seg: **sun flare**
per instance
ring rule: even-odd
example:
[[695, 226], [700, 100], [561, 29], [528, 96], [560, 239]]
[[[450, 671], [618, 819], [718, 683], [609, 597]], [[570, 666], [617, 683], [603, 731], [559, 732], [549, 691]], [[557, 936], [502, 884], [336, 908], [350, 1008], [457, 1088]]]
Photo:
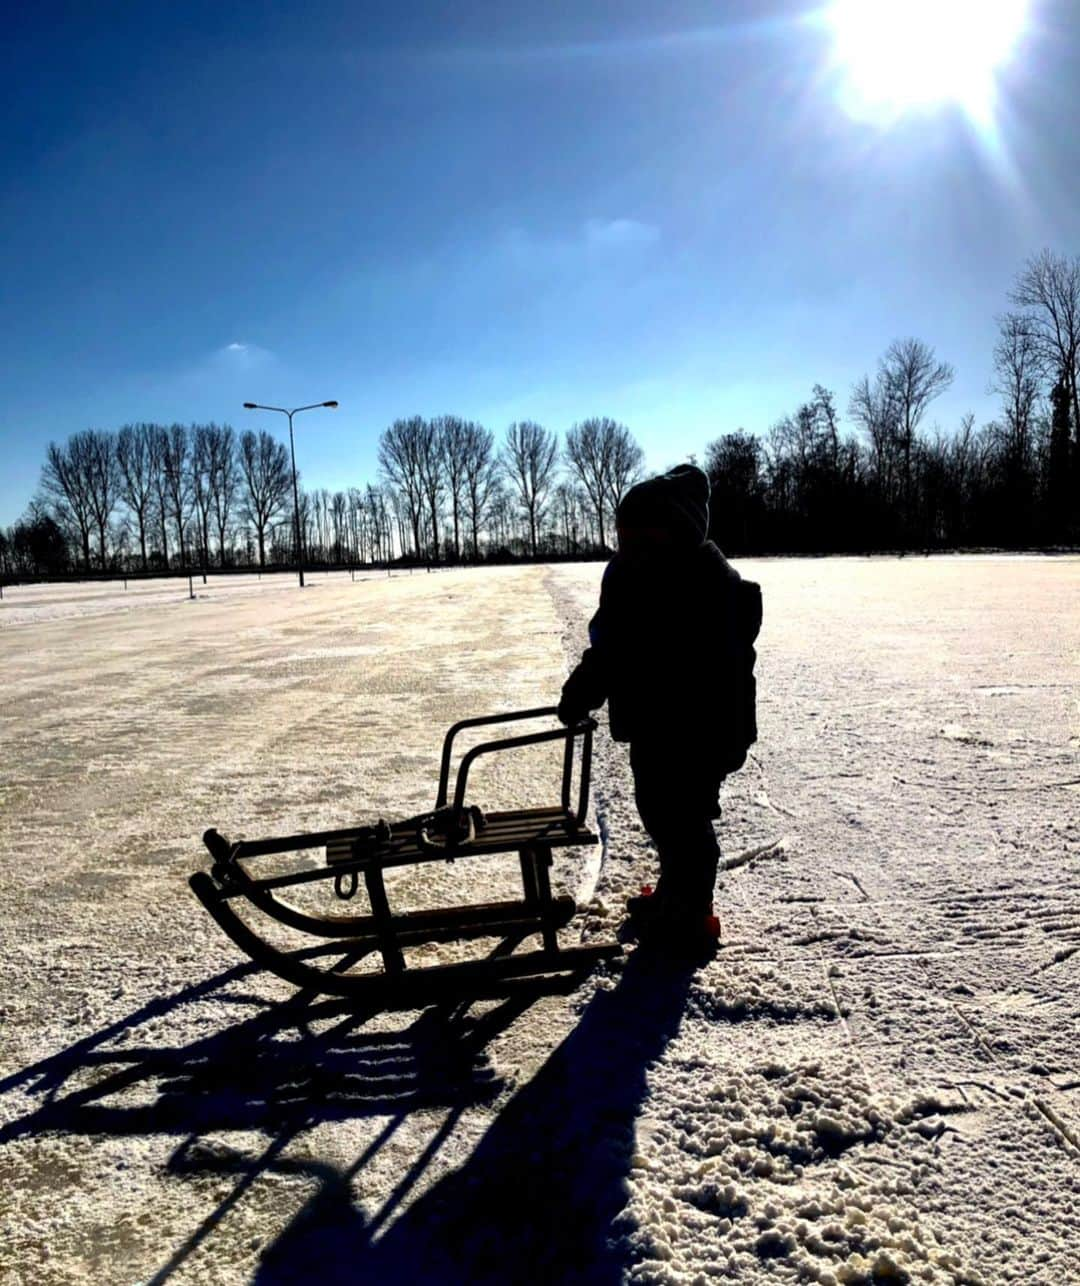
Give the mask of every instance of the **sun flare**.
[[1028, 0], [835, 0], [827, 10], [827, 21], [833, 32], [833, 58], [842, 78], [842, 101], [853, 114], [870, 117], [895, 117], [911, 110], [924, 110], [951, 103], [959, 105], [976, 123], [989, 124], [993, 116], [996, 74], [1010, 56], [1027, 22]]

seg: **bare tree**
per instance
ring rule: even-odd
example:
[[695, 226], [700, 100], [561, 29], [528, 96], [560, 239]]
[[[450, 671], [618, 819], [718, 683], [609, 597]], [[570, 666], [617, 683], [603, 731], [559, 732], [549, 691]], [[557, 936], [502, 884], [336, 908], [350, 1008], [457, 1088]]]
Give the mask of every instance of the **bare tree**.
[[222, 567], [226, 565], [226, 553], [230, 518], [240, 484], [240, 473], [237, 461], [235, 433], [231, 426], [212, 425], [208, 426], [211, 470], [210, 485], [214, 519], [219, 541], [219, 560]]
[[465, 428], [466, 443], [464, 468], [465, 490], [472, 536], [473, 558], [479, 560], [479, 532], [484, 523], [496, 479], [496, 465], [493, 434], [481, 425], [470, 421]]
[[[419, 520], [414, 514], [409, 505], [404, 492], [398, 488], [392, 486], [389, 490], [389, 504], [391, 519], [391, 529], [396, 526], [399, 549], [403, 557], [410, 546], [407, 533], [410, 524], [413, 529], [414, 540], [418, 541], [417, 535]], [[418, 543], [412, 546], [415, 552], [418, 548]]]
[[864, 375], [853, 387], [848, 409], [849, 418], [865, 432], [869, 440], [870, 464], [881, 495], [887, 499], [892, 499], [897, 467], [897, 451], [900, 435], [898, 429], [898, 411], [891, 391], [880, 377], [872, 382]]
[[554, 433], [531, 421], [514, 422], [508, 427], [502, 455], [502, 467], [515, 490], [528, 524], [529, 545], [530, 555], [537, 556], [537, 532], [543, 521], [554, 480], [553, 471], [558, 452], [558, 442]]
[[611, 432], [608, 489], [612, 515], [616, 511], [624, 495], [640, 477], [644, 460], [643, 452], [626, 427], [616, 424]]
[[333, 536], [333, 550], [334, 562], [339, 565], [347, 560], [347, 548], [348, 526], [347, 522], [348, 508], [348, 498], [345, 492], [339, 490], [331, 495], [329, 516], [331, 521]]
[[214, 454], [212, 440], [212, 430], [218, 429], [217, 425], [195, 425], [191, 431], [191, 459], [190, 463], [191, 495], [196, 521], [196, 528], [201, 551], [201, 559], [204, 576], [210, 561], [209, 548], [209, 531], [213, 492]]
[[423, 417], [396, 420], [380, 437], [378, 452], [379, 467], [386, 478], [402, 498], [412, 532], [414, 555], [419, 558], [421, 549], [420, 524], [424, 495], [422, 461], [422, 440], [426, 427]]
[[828, 465], [834, 473], [838, 470], [840, 458], [839, 416], [835, 404], [835, 396], [832, 391], [817, 383], [813, 386], [811, 406], [815, 416], [817, 431], [824, 440]]
[[488, 502], [489, 524], [489, 548], [491, 544], [498, 550], [511, 549], [513, 538], [513, 507], [511, 499], [497, 473], [493, 480]]
[[1027, 471], [1031, 462], [1034, 428], [1044, 370], [1043, 358], [1039, 343], [1027, 318], [1010, 312], [999, 318], [999, 336], [994, 351], [995, 378], [991, 389], [1002, 397], [1004, 417], [1004, 443], [1008, 469], [1014, 477]]
[[904, 503], [910, 504], [911, 482], [911, 462], [915, 433], [929, 404], [952, 384], [955, 372], [950, 364], [937, 361], [933, 349], [918, 339], [908, 338], [892, 342], [881, 362], [879, 375], [892, 400], [896, 412], [902, 458], [902, 484]]
[[363, 561], [377, 562], [390, 557], [391, 545], [390, 515], [384, 490], [369, 483], [365, 489], [362, 498], [363, 512], [365, 521], [362, 530], [366, 527], [367, 556]]
[[154, 492], [154, 515], [160, 531], [163, 565], [166, 570], [169, 566], [167, 521], [168, 515], [168, 486], [165, 460], [168, 447], [168, 431], [160, 425], [150, 425], [148, 439], [151, 455], [151, 464]]
[[121, 496], [135, 518], [138, 532], [142, 566], [144, 571], [148, 570], [147, 535], [154, 493], [155, 457], [153, 447], [153, 426], [145, 422], [133, 425], [125, 425], [118, 431], [116, 453], [120, 474]]
[[466, 422], [457, 416], [442, 416], [436, 421], [446, 480], [449, 492], [453, 527], [454, 559], [460, 561], [461, 554], [460, 531], [460, 516], [465, 485], [470, 437]]
[[85, 436], [87, 440], [86, 451], [88, 493], [91, 509], [99, 540], [99, 560], [101, 569], [105, 570], [107, 563], [107, 541], [110, 521], [119, 498], [120, 486], [120, 475], [117, 463], [115, 434], [106, 430], [87, 430]]
[[42, 490], [62, 525], [74, 529], [80, 545], [85, 569], [90, 570], [90, 534], [93, 517], [90, 477], [91, 468], [89, 439], [86, 433], [76, 433], [62, 447], [53, 442], [48, 445], [41, 481]]
[[239, 464], [244, 483], [243, 510], [245, 516], [255, 529], [257, 539], [260, 568], [265, 566], [266, 533], [272, 522], [282, 514], [291, 486], [289, 455], [284, 446], [263, 429], [257, 435], [249, 430], [241, 434]]
[[582, 505], [581, 491], [569, 481], [564, 479], [555, 488], [554, 499], [556, 514], [562, 536], [564, 553], [569, 556], [577, 551], [580, 527], [580, 516]]
[[598, 539], [601, 547], [606, 547], [605, 519], [611, 500], [613, 476], [613, 461], [620, 435], [627, 433], [623, 426], [606, 417], [588, 419], [571, 427], [567, 434], [565, 453], [570, 469], [587, 495], [595, 516]]
[[422, 490], [427, 501], [431, 535], [433, 561], [438, 562], [440, 557], [439, 524], [439, 509], [446, 486], [445, 461], [441, 447], [440, 436], [436, 421], [421, 421], [422, 426], [418, 438], [418, 460]]
[[1068, 258], [1046, 249], [1029, 260], [1019, 274], [1010, 295], [1011, 302], [1028, 311], [1027, 318], [1032, 337], [1043, 359], [1046, 375], [1063, 381], [1070, 392], [1073, 426], [1080, 426], [1080, 256]]
[[170, 514], [176, 526], [181, 568], [187, 566], [187, 555], [186, 536], [192, 496], [191, 454], [191, 441], [187, 428], [180, 424], [173, 424], [165, 431], [162, 462], [166, 496]]

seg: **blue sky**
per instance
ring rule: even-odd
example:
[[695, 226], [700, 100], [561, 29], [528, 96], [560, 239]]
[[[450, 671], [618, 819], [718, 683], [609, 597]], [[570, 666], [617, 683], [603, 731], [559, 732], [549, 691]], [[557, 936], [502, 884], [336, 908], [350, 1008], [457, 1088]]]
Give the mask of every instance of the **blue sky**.
[[289, 406], [336, 397], [342, 408], [299, 418], [297, 452], [306, 485], [337, 488], [374, 478], [377, 435], [397, 415], [456, 412], [501, 432], [512, 419], [531, 417], [559, 430], [590, 414], [623, 419], [659, 468], [738, 426], [761, 432], [823, 382], [841, 401], [892, 339], [914, 333], [957, 367], [957, 383], [932, 413], [948, 429], [969, 409], [987, 420], [994, 323], [1016, 269], [1042, 246], [1080, 254], [1080, 16], [1067, 0], [1030, 0], [1027, 31], [999, 75], [992, 127], [948, 103], [880, 117], [849, 111], [827, 21], [812, 5], [768, 0], [565, 2], [326, 4], [28, 5], [10, 13], [0, 40], [1, 524], [16, 519], [33, 493], [48, 439], [137, 420], [226, 422], [281, 432], [285, 422], [241, 410], [244, 399]]

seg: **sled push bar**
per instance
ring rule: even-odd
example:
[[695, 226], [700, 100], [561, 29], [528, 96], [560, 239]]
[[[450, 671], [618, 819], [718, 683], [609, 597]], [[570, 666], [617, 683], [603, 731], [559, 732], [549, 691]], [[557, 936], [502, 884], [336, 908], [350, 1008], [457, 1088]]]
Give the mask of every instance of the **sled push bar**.
[[[578, 804], [575, 815], [583, 824], [587, 812], [590, 786], [592, 737], [596, 724], [590, 717], [573, 726], [535, 734], [529, 734], [483, 743], [469, 750], [461, 761], [456, 782], [453, 808], [458, 811], [463, 808], [468, 772], [475, 759], [482, 755], [518, 747], [561, 739], [565, 740], [562, 785], [562, 808], [569, 816], [573, 768], [574, 741], [577, 736], [583, 737]], [[556, 715], [556, 707], [541, 707], [513, 713], [478, 717], [457, 722], [447, 731], [443, 745], [436, 808], [446, 807], [453, 740], [462, 729]]]
[[[454, 738], [464, 729], [555, 715], [554, 706], [464, 720], [450, 727], [444, 739], [435, 811], [405, 821], [231, 843], [212, 828], [202, 838], [214, 861], [210, 871], [191, 876], [190, 887], [228, 937], [256, 963], [297, 986], [388, 1007], [410, 1006], [444, 998], [498, 994], [554, 977], [570, 984], [599, 960], [622, 952], [617, 942], [602, 942], [560, 947], [557, 932], [571, 921], [576, 909], [573, 897], [552, 895], [549, 872], [554, 848], [596, 844], [599, 838], [586, 827], [594, 721], [588, 718], [570, 727], [489, 741], [472, 747], [460, 759], [452, 806], [447, 805]], [[387, 868], [508, 853], [518, 854], [523, 892], [522, 899], [394, 913], [391, 909], [383, 876]], [[490, 813], [464, 803], [469, 769], [479, 756], [557, 740], [565, 741], [560, 806]], [[280, 889], [332, 880], [335, 897], [348, 902], [364, 880], [371, 913], [318, 915], [278, 899]], [[403, 948], [423, 943], [482, 939], [503, 938], [488, 957], [408, 969]], [[267, 941], [234, 907], [243, 904], [322, 945], [289, 952]], [[258, 878], [247, 867], [254, 858], [324, 847], [326, 863]], [[574, 746], [580, 737], [582, 750], [576, 811], [571, 810]], [[352, 971], [355, 965], [378, 953], [383, 971]], [[534, 933], [541, 937], [542, 949], [517, 953], [514, 948]], [[326, 968], [319, 967], [319, 957], [335, 957]]]

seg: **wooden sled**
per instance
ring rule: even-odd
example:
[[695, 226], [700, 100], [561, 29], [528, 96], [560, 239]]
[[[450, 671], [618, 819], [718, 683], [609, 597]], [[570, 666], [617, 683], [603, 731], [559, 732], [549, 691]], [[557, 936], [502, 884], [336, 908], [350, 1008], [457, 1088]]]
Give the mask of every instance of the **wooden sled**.
[[[564, 978], [569, 986], [598, 961], [621, 953], [615, 941], [560, 947], [557, 932], [568, 924], [577, 909], [571, 896], [552, 896], [549, 873], [555, 848], [596, 844], [598, 837], [586, 827], [594, 721], [482, 743], [466, 751], [459, 765], [453, 799], [447, 803], [453, 740], [465, 728], [555, 715], [553, 706], [465, 720], [451, 726], [444, 739], [435, 810], [401, 822], [231, 843], [212, 828], [202, 838], [213, 859], [212, 868], [192, 874], [189, 886], [230, 939], [257, 964], [296, 986], [390, 1008], [467, 996], [501, 995], [541, 979]], [[517, 853], [523, 886], [522, 899], [407, 912], [391, 911], [384, 880], [385, 869], [434, 861], [451, 861], [503, 853]], [[481, 756], [557, 739], [565, 742], [560, 806], [484, 814], [464, 801], [469, 768]], [[316, 916], [281, 901], [280, 891], [299, 884], [331, 881], [337, 898], [348, 901], [364, 880], [371, 913]], [[403, 949], [414, 944], [499, 937], [503, 939], [486, 958], [408, 969]], [[320, 941], [317, 945], [289, 953], [269, 943], [235, 909], [243, 905]], [[259, 878], [249, 868], [254, 858], [324, 848], [325, 865]], [[382, 971], [349, 972], [358, 962], [378, 951]], [[571, 808], [575, 745], [580, 739], [581, 753], [576, 808]], [[515, 952], [524, 939], [538, 934], [540, 949]]]

